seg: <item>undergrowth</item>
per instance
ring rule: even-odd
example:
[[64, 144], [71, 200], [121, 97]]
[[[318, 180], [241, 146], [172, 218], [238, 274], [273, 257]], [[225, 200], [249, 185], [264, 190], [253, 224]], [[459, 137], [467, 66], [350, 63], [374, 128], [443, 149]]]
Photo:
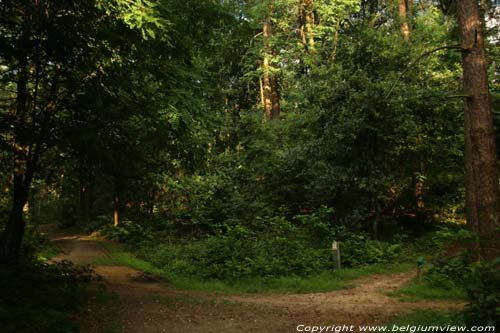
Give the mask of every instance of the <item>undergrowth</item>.
[[0, 283], [2, 287], [0, 293], [0, 326], [5, 333], [60, 333], [79, 332], [74, 317], [84, 302], [87, 288], [95, 276], [91, 268], [78, 266], [66, 261], [58, 263], [47, 264], [33, 257], [24, 257], [18, 264], [2, 265], [0, 269]]
[[192, 277], [180, 276], [165, 268], [159, 268], [133, 254], [122, 244], [102, 242], [108, 253], [108, 256], [94, 259], [93, 264], [100, 265], [128, 266], [162, 278], [166, 282], [179, 289], [225, 292], [230, 293], [264, 293], [268, 292], [297, 293], [323, 292], [344, 289], [353, 286], [352, 280], [376, 274], [388, 274], [406, 271], [413, 267], [413, 263], [385, 264], [376, 264], [359, 268], [350, 268], [339, 270], [325, 270], [306, 276], [293, 275], [276, 277], [265, 277], [261, 276], [243, 277], [239, 279], [228, 281], [217, 279], [203, 279]]

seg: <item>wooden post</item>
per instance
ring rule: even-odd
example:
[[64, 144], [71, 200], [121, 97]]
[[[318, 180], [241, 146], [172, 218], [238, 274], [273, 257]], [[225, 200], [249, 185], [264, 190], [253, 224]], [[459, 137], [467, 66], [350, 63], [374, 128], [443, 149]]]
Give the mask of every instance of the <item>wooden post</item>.
[[335, 263], [335, 267], [337, 270], [341, 269], [340, 249], [340, 242], [334, 241], [333, 241], [332, 245], [332, 249]]

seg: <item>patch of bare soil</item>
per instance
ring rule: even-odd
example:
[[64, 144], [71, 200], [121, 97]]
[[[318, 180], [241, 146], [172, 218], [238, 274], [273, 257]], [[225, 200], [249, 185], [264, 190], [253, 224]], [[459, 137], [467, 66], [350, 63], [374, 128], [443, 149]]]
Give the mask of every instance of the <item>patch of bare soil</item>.
[[[389, 321], [398, 315], [419, 308], [452, 309], [463, 305], [444, 302], [402, 302], [385, 294], [399, 288], [409, 281], [415, 273], [409, 272], [389, 276], [379, 275], [354, 281], [357, 286], [351, 289], [331, 292], [307, 294], [251, 294], [231, 295], [174, 290], [154, 277], [128, 267], [106, 266], [96, 266], [95, 271], [103, 277], [116, 297], [105, 303], [95, 302], [89, 305], [82, 319], [82, 333], [103, 332], [140, 333], [173, 332], [297, 332], [297, 325], [352, 325], [356, 332], [358, 325], [382, 324]], [[72, 232], [58, 232], [53, 230], [48, 232], [50, 239], [62, 249], [63, 253], [52, 260], [69, 260], [79, 264], [91, 262], [93, 258], [107, 255], [100, 243], [91, 237]]]

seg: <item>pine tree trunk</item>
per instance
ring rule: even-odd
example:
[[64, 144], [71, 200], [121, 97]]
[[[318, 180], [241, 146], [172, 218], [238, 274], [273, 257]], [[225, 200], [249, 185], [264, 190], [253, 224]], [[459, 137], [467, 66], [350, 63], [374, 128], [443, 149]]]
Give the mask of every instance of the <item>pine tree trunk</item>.
[[280, 105], [279, 98], [277, 77], [272, 71], [272, 66], [270, 63], [270, 58], [275, 55], [273, 49], [268, 40], [272, 37], [272, 26], [269, 20], [264, 20], [263, 25], [263, 34], [265, 47], [263, 63], [264, 71], [262, 86], [264, 101], [264, 109], [267, 119], [274, 119], [280, 116]]
[[487, 62], [485, 53], [483, 29], [477, 3], [473, 0], [459, 0], [456, 5], [462, 44], [463, 81], [465, 122], [465, 139], [466, 193], [467, 222], [471, 229], [479, 234], [482, 239], [480, 246], [481, 254], [487, 258], [492, 258], [498, 250], [497, 237], [497, 232], [500, 204], [500, 195], [498, 185], [498, 169], [496, 153], [495, 138], [490, 101], [487, 71]]

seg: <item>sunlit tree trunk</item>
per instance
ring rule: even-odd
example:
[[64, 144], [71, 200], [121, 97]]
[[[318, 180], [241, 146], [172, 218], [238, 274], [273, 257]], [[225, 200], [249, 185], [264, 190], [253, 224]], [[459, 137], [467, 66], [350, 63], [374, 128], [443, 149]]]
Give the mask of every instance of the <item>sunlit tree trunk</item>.
[[271, 22], [268, 20], [264, 20], [263, 25], [264, 46], [265, 46], [263, 62], [264, 72], [262, 83], [263, 96], [264, 100], [264, 109], [267, 119], [274, 119], [280, 116], [280, 107], [278, 87], [277, 77], [272, 71], [271, 59], [274, 55], [273, 47], [270, 42], [273, 34]]
[[120, 202], [117, 194], [115, 196], [113, 204], [113, 224], [116, 228], [120, 223], [119, 210], [120, 206]]
[[[271, 91], [270, 76], [270, 70], [269, 57], [270, 57], [266, 46], [266, 50], [264, 51], [263, 64], [263, 69], [264, 71], [262, 81], [262, 90], [263, 104], [266, 117], [270, 117], [272, 113]], [[266, 40], [269, 36], [270, 23], [264, 21], [263, 26], [264, 37]]]
[[493, 123], [491, 112], [483, 29], [477, 3], [475, 0], [461, 0], [456, 3], [462, 45], [463, 83], [464, 95], [465, 133], [466, 198], [467, 222], [470, 227], [481, 236], [480, 250], [483, 256], [490, 258], [499, 250], [497, 244], [500, 201], [500, 195], [498, 185], [498, 170]]
[[411, 7], [411, 0], [398, 0], [399, 13], [400, 25], [400, 30], [402, 34], [404, 39], [407, 40], [410, 38], [411, 32], [411, 27], [409, 23], [411, 12], [410, 13]]
[[313, 6], [313, 0], [304, 0], [305, 2], [305, 16], [306, 20], [307, 36], [308, 46], [310, 53], [313, 53], [315, 49], [315, 45], [314, 30], [315, 20]]

